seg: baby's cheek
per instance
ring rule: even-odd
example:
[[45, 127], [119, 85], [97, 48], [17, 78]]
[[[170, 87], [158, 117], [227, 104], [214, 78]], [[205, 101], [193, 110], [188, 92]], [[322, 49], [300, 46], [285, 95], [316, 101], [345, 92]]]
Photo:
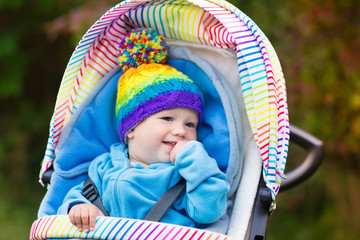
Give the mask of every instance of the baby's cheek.
[[195, 140], [196, 142], [197, 138], [197, 132], [195, 128], [190, 134], [189, 138], [187, 139], [190, 141]]

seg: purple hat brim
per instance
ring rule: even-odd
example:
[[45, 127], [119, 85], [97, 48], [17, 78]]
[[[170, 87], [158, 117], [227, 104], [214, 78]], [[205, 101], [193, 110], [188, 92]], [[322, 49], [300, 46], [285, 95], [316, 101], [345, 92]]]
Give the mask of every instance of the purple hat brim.
[[121, 120], [119, 124], [119, 132], [121, 141], [126, 142], [126, 134], [138, 124], [145, 119], [151, 115], [164, 110], [179, 107], [184, 107], [195, 110], [198, 114], [200, 123], [202, 119], [202, 111], [203, 107], [201, 95], [191, 92], [178, 91], [174, 91], [163, 94], [159, 94], [154, 98], [136, 107], [134, 111], [130, 114]]

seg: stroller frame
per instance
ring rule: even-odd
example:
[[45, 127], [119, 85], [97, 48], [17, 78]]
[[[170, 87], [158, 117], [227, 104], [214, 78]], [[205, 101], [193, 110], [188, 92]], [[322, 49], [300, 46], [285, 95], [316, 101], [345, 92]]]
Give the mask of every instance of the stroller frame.
[[[288, 174], [288, 179], [284, 180], [283, 188], [292, 187], [311, 176], [321, 162], [323, 151], [323, 147], [321, 141], [297, 128], [289, 125], [286, 100], [286, 88], [279, 61], [270, 43], [266, 37], [251, 19], [234, 6], [224, 1], [189, 0], [188, 2], [198, 10], [197, 14], [207, 18], [206, 27], [204, 34], [205, 38], [196, 39], [185, 33], [177, 35], [162, 27], [163, 32], [178, 40], [196, 42], [220, 48], [236, 48], [242, 92], [245, 99], [245, 107], [255, 142], [263, 162], [261, 174], [259, 173], [259, 187], [257, 188], [256, 199], [252, 212], [252, 223], [248, 225], [247, 236], [251, 239], [265, 239], [268, 214], [275, 208], [275, 200], [285, 167], [290, 132], [298, 144], [304, 147], [309, 153], [304, 163], [298, 168]], [[46, 184], [51, 177], [52, 166], [55, 156], [55, 149], [63, 129], [69, 121], [70, 118], [83, 102], [83, 97], [79, 91], [87, 76], [86, 71], [90, 61], [86, 55], [90, 55], [96, 52], [96, 46], [107, 31], [112, 34], [108, 27], [102, 25], [119, 20], [124, 21], [126, 17], [124, 13], [149, 4], [149, 9], [154, 12], [159, 10], [156, 4], [163, 3], [181, 3], [185, 1], [143, 1], [135, 0], [122, 2], [110, 10], [94, 24], [80, 42], [71, 58], [63, 78], [50, 128], [50, 137], [40, 173], [40, 182]], [[49, 216], [40, 218], [33, 223], [30, 239], [42, 239], [54, 237], [68, 237], [87, 238], [90, 236], [73, 231], [73, 235], [59, 235], [61, 227], [69, 226], [69, 220], [63, 216]], [[200, 230], [180, 227], [193, 238], [200, 239], [207, 235], [211, 239], [230, 239], [232, 237]], [[250, 64], [255, 60], [262, 60], [266, 74], [262, 79], [256, 78], [256, 68]], [[255, 41], [260, 51], [257, 59], [251, 54], [243, 54], [248, 50], [247, 41]], [[98, 218], [102, 225], [120, 226], [123, 219], [118, 220], [113, 218], [104, 219]], [[144, 25], [149, 19], [136, 18], [138, 26]], [[192, 16], [195, 20], [196, 13], [186, 20], [180, 19], [179, 25], [189, 23]], [[98, 77], [104, 75], [107, 71], [88, 73]], [[69, 95], [64, 99], [63, 89], [69, 89]], [[153, 22], [159, 22], [155, 14]], [[230, 235], [237, 239], [238, 235], [235, 233]], [[242, 34], [246, 31], [251, 34], [247, 36]], [[149, 222], [143, 221], [143, 227]], [[133, 220], [126, 220], [128, 225]], [[261, 100], [266, 98], [266, 102]], [[135, 219], [131, 226], [135, 224]]]

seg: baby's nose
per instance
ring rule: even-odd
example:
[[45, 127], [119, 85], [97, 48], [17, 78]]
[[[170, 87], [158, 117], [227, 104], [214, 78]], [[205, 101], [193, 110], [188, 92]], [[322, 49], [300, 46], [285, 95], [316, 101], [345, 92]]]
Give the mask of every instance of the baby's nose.
[[172, 132], [175, 135], [180, 136], [184, 136], [186, 132], [184, 124], [175, 124], [173, 129]]

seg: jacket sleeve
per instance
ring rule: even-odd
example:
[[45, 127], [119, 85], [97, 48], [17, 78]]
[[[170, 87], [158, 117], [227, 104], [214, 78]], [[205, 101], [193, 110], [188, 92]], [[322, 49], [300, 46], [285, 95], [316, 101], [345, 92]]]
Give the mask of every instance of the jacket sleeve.
[[[125, 155], [127, 154], [125, 145], [121, 143], [116, 143], [111, 146], [111, 153], [105, 153], [95, 158], [90, 165], [88, 171], [89, 176], [96, 186], [98, 190], [101, 199], [103, 199], [103, 192], [107, 185], [110, 178], [111, 178], [112, 174], [116, 174], [116, 170], [127, 166], [128, 162], [123, 160], [126, 159]], [[83, 203], [92, 203], [82, 195], [82, 191], [84, 183], [84, 181], [78, 185], [74, 187], [68, 192], [63, 201], [63, 203], [58, 210], [58, 214], [64, 215], [68, 213], [71, 208], [75, 205]]]
[[67, 194], [64, 199], [63, 203], [58, 210], [57, 214], [62, 215], [67, 215], [70, 209], [75, 205], [85, 203], [91, 203], [90, 201], [85, 198], [82, 194], [83, 182], [78, 185], [72, 188]]
[[197, 223], [206, 224], [212, 223], [216, 221], [225, 214], [227, 206], [226, 201], [227, 192], [229, 191], [229, 185], [226, 179], [226, 175], [219, 170], [216, 160], [209, 156], [200, 142], [192, 141], [183, 146], [178, 153], [175, 160], [175, 166], [181, 175], [186, 181], [186, 193], [181, 203], [185, 208], [188, 215], [190, 217]]
[[[94, 159], [92, 163], [90, 164], [88, 174], [89, 176], [95, 184], [98, 190], [101, 198], [102, 192], [102, 179], [104, 174], [111, 163], [109, 160], [109, 152], [101, 155]], [[66, 195], [63, 201], [63, 203], [58, 210], [57, 214], [62, 215], [67, 215], [70, 210], [74, 206], [78, 204], [87, 203], [92, 203], [82, 195], [82, 190], [85, 182], [82, 182], [78, 185], [73, 187]]]

